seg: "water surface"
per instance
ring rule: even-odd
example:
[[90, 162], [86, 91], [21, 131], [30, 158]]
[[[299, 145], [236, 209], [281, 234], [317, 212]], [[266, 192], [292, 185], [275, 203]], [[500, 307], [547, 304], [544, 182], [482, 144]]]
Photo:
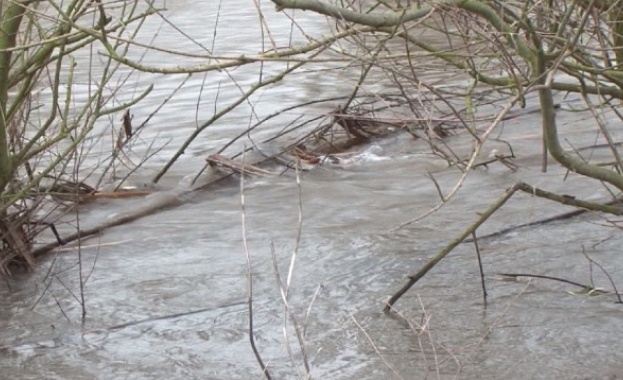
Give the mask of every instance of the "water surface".
[[[439, 202], [438, 192], [426, 172], [430, 171], [446, 193], [456, 183], [460, 173], [432, 155], [425, 142], [404, 135], [370, 145], [361, 160], [302, 173], [300, 187], [293, 175], [245, 182], [245, 227], [248, 252], [243, 243], [241, 197], [236, 179], [218, 190], [199, 194], [186, 203], [113, 229], [50, 255], [33, 274], [15, 276], [2, 290], [0, 372], [2, 377], [66, 379], [120, 378], [151, 379], [173, 378], [230, 379], [261, 378], [261, 371], [249, 346], [247, 252], [253, 281], [254, 339], [274, 378], [299, 378], [304, 371], [303, 357], [290, 322], [284, 322], [284, 303], [276, 279], [277, 268], [284, 284], [293, 255], [296, 251], [287, 303], [304, 332], [304, 347], [313, 378], [332, 379], [438, 378], [485, 379], [592, 379], [617, 378], [623, 369], [621, 309], [612, 295], [593, 297], [571, 293], [580, 289], [554, 281], [521, 279], [513, 282], [496, 274], [505, 272], [547, 275], [590, 284], [591, 268], [585, 254], [603, 265], [615, 282], [620, 278], [620, 231], [612, 226], [616, 219], [594, 214], [528, 228], [479, 242], [488, 294], [485, 307], [473, 244], [460, 245], [396, 304], [397, 314], [387, 315], [380, 312], [389, 296], [466, 227], [507, 188], [519, 179], [549, 190], [593, 200], [605, 198], [607, 191], [552, 164], [547, 174], [540, 173], [539, 113], [505, 121], [502, 137], [512, 144], [519, 169], [515, 174], [499, 163], [473, 171], [451, 202], [422, 221], [394, 231], [396, 226], [429, 210]], [[222, 2], [168, 2], [167, 18], [197, 40], [188, 41], [155, 18], [142, 31], [144, 39], [158, 33], [158, 43], [181, 50], [201, 45], [225, 55], [262, 49], [257, 15], [250, 0]], [[171, 156], [190, 131], [213, 113], [214, 103], [226, 104], [239, 95], [227, 73], [192, 76], [181, 95], [173, 98], [151, 122], [142, 139], [169, 138], [173, 140], [139, 175], [147, 179]], [[253, 98], [254, 111], [263, 115], [313, 96], [340, 96], [357, 81], [358, 70], [316, 71], [308, 69]], [[191, 146], [164, 182], [165, 189], [193, 175], [203, 164], [203, 158], [249, 125], [250, 108], [244, 105], [219, 122]], [[570, 210], [528, 195], [518, 194], [478, 231], [482, 235]], [[563, 109], [558, 113], [563, 134], [575, 147], [594, 144], [596, 135], [587, 128], [587, 119]], [[179, 82], [180, 78], [141, 74], [140, 84], [156, 83], [153, 95], [134, 112], [137, 119], [145, 117]], [[87, 224], [139, 205], [142, 200], [101, 202], [83, 206], [81, 222]], [[290, 37], [291, 23], [273, 12], [269, 2], [261, 2], [276, 40], [286, 44]], [[319, 35], [330, 31], [325, 19], [300, 11], [295, 17], [305, 31]], [[300, 116], [300, 112], [279, 118], [258, 132], [258, 138], [276, 133], [286, 120]], [[231, 71], [239, 84], [257, 80], [257, 66]], [[468, 152], [472, 144], [465, 135], [447, 139], [457, 151]], [[612, 289], [605, 275], [593, 266], [595, 285]], [[86, 318], [82, 321], [79, 257], [82, 264]], [[329, 111], [335, 104], [305, 110], [305, 117]], [[220, 9], [216, 42], [211, 46], [217, 5]], [[164, 58], [156, 54], [146, 56], [145, 64], [160, 64]], [[297, 32], [293, 40], [304, 41]], [[211, 96], [219, 88], [218, 100]]]

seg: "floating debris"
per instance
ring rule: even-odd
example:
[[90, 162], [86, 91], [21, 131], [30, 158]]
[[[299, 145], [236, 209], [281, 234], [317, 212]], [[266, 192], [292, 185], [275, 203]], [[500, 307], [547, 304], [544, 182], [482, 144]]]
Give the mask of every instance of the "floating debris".
[[212, 167], [226, 174], [238, 173], [240, 174], [262, 176], [275, 176], [279, 173], [275, 173], [250, 164], [244, 164], [236, 160], [234, 160], [219, 154], [214, 154], [207, 157], [206, 160], [210, 165]]

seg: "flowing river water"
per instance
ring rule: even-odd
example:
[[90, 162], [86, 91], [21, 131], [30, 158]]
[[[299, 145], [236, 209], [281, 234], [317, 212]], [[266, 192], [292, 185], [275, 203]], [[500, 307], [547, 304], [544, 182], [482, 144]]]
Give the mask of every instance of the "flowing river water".
[[[499, 163], [472, 171], [458, 195], [436, 213], [396, 231], [396, 226], [429, 210], [439, 202], [438, 192], [427, 174], [430, 170], [445, 193], [454, 186], [461, 173], [428, 154], [428, 145], [405, 135], [370, 144], [357, 161], [322, 166], [302, 174], [300, 187], [293, 176], [254, 179], [245, 183], [245, 227], [253, 281], [253, 338], [274, 379], [304, 378], [304, 358], [291, 323], [284, 316], [284, 303], [276, 280], [276, 267], [285, 283], [293, 252], [297, 252], [288, 292], [288, 305], [304, 332], [304, 350], [313, 378], [322, 379], [555, 379], [615, 379], [623, 377], [623, 310], [613, 295], [587, 296], [571, 285], [540, 279], [509, 280], [497, 273], [525, 273], [552, 276], [589, 284], [592, 269], [584, 253], [603, 266], [615, 283], [621, 286], [620, 233], [614, 218], [591, 214], [511, 231], [503, 235], [479, 241], [488, 295], [484, 304], [474, 244], [461, 244], [396, 304], [397, 314], [382, 314], [383, 303], [433, 256], [465, 228], [508, 187], [518, 181], [588, 200], [603, 200], [605, 189], [551, 164], [545, 175], [540, 169], [539, 113], [532, 113], [503, 122], [503, 137], [512, 144], [519, 168], [515, 173]], [[233, 179], [230, 186], [199, 194], [181, 205], [109, 230], [80, 244], [87, 318], [81, 323], [78, 248], [68, 246], [49, 256], [34, 273], [15, 276], [2, 290], [0, 314], [0, 377], [27, 379], [255, 379], [263, 377], [249, 342], [248, 281], [239, 186]], [[251, 1], [198, 2], [169, 0], [167, 18], [202, 44], [211, 45], [218, 6], [221, 10], [215, 51], [221, 54], [261, 50], [257, 13]], [[141, 138], [171, 139], [171, 143], [143, 167], [142, 176], [152, 177], [196, 125], [210, 116], [216, 104], [225, 104], [239, 95], [224, 73], [219, 77], [192, 77], [181, 92], [155, 116]], [[251, 102], [260, 116], [313, 97], [343, 96], [356, 82], [359, 72], [307, 70], [263, 92]], [[161, 186], [171, 189], [196, 174], [205, 158], [249, 125], [250, 107], [242, 105], [204, 134], [169, 172]], [[482, 235], [568, 211], [566, 207], [518, 193], [477, 232]], [[558, 112], [562, 135], [579, 147], [596, 143], [590, 119], [563, 106]], [[132, 113], [140, 121], [178, 85], [180, 78], [141, 74], [138, 86], [155, 83], [154, 93]], [[141, 205], [142, 200], [110, 200], [80, 206], [82, 226]], [[144, 38], [156, 35], [158, 44], [182, 50], [193, 46], [156, 17], [143, 27]], [[277, 42], [287, 43], [292, 25], [265, 1], [261, 3]], [[318, 36], [330, 30], [325, 18], [297, 12], [296, 19], [302, 29]], [[275, 120], [255, 135], [258, 139], [278, 132], [291, 114]], [[231, 73], [242, 84], [257, 79], [257, 72], [241, 70]], [[597, 286], [613, 289], [604, 274], [594, 265], [592, 274]], [[471, 146], [464, 135], [447, 138], [458, 150]], [[307, 116], [325, 113], [338, 103], [309, 110]], [[143, 63], [163, 63], [156, 53]], [[303, 217], [299, 235], [299, 206]]]

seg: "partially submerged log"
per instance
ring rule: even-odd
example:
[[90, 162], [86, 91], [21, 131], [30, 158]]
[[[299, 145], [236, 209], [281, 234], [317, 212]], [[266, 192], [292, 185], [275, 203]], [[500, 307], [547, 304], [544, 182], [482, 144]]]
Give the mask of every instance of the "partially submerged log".
[[214, 154], [207, 157], [206, 160], [210, 166], [226, 174], [238, 173], [246, 175], [267, 176], [275, 176], [279, 174], [261, 168], [257, 166], [240, 162], [219, 154]]
[[[330, 124], [320, 126], [306, 136], [292, 144], [274, 149], [270, 154], [258, 150], [262, 157], [258, 162], [256, 154], [254, 160], [239, 153], [236, 159], [219, 154], [209, 155], [206, 159], [207, 164], [220, 174], [217, 178], [210, 178], [208, 183], [183, 191], [179, 194], [165, 191], [159, 199], [151, 198], [143, 204], [105, 221], [100, 225], [86, 230], [82, 230], [39, 247], [32, 252], [32, 258], [36, 258], [55, 248], [100, 232], [105, 229], [135, 220], [163, 209], [178, 205], [186, 195], [211, 188], [233, 175], [240, 175], [262, 177], [278, 176], [293, 169], [309, 170], [326, 163], [337, 164], [355, 157], [362, 152], [354, 148], [368, 144], [373, 140], [385, 138], [393, 134], [407, 129], [408, 123], [401, 120], [381, 120], [354, 112], [340, 110], [333, 113]], [[47, 188], [39, 194], [45, 194], [66, 202], [82, 202], [105, 198], [111, 199], [141, 197], [155, 193], [141, 189], [129, 189], [108, 192], [100, 191], [82, 183], [54, 179], [53, 188]]]

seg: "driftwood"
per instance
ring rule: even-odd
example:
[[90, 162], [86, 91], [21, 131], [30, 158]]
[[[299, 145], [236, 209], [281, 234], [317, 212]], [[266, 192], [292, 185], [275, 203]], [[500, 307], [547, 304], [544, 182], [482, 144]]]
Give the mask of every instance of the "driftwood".
[[32, 256], [36, 258], [57, 247], [99, 233], [105, 229], [133, 221], [161, 210], [181, 204], [195, 192], [208, 189], [233, 175], [239, 175], [263, 177], [277, 176], [283, 173], [283, 170], [271, 170], [267, 168], [276, 161], [290, 170], [296, 165], [302, 169], [309, 169], [326, 162], [337, 163], [344, 157], [348, 157], [358, 154], [352, 148], [369, 142], [374, 139], [380, 139], [405, 130], [408, 123], [398, 120], [376, 120], [372, 118], [342, 111], [333, 114], [333, 120], [327, 125], [321, 126], [293, 144], [280, 149], [277, 154], [264, 157], [262, 161], [246, 163], [242, 158], [235, 159], [219, 154], [212, 154], [206, 158], [207, 164], [223, 175], [206, 184], [181, 192], [124, 191], [118, 192], [100, 192], [83, 184], [63, 183], [64, 187], [51, 189], [50, 195], [70, 201], [89, 201], [104, 198], [127, 198], [153, 196], [135, 208], [119, 214], [95, 227], [85, 230], [81, 230], [35, 249]]
[[[265, 176], [273, 176], [278, 174], [260, 168], [253, 164], [243, 165], [237, 161], [220, 155], [212, 155], [207, 159], [209, 163], [216, 166], [220, 170], [227, 168], [230, 172], [200, 187], [183, 191], [163, 191], [159, 192], [143, 191], [99, 192], [95, 191], [87, 194], [73, 194], [73, 201], [86, 201], [101, 198], [128, 198], [149, 196], [144, 202], [125, 212], [120, 213], [92, 228], [79, 230], [74, 233], [38, 247], [32, 253], [32, 257], [39, 257], [56, 248], [101, 232], [106, 229], [134, 221], [167, 208], [178, 206], [191, 198], [194, 193], [200, 190], [205, 190], [219, 183], [233, 174], [242, 172], [246, 175]], [[65, 193], [66, 200], [71, 195]]]
[[230, 174], [233, 172], [241, 174], [249, 175], [264, 176], [275, 176], [279, 173], [274, 173], [251, 164], [244, 164], [236, 160], [231, 159], [222, 155], [214, 154], [209, 156], [205, 159], [210, 165], [212, 167], [224, 172], [226, 174]]
[[[33, 252], [33, 257], [39, 257], [53, 249], [101, 232], [106, 229], [133, 221], [152, 214], [166, 208], [177, 206], [195, 192], [208, 189], [233, 175], [239, 175], [263, 177], [277, 176], [283, 173], [283, 170], [273, 171], [266, 168], [269, 164], [274, 164], [275, 160], [290, 170], [296, 165], [303, 169], [310, 169], [325, 162], [338, 163], [342, 156], [346, 157], [358, 154], [349, 149], [367, 143], [374, 138], [383, 138], [403, 129], [403, 125], [397, 122], [379, 121], [354, 115], [343, 113], [335, 116], [331, 124], [320, 127], [296, 143], [279, 150], [280, 153], [257, 162], [246, 163], [243, 158], [233, 159], [220, 154], [212, 154], [206, 158], [207, 164], [223, 175], [199, 187], [177, 193], [171, 192], [132, 191], [112, 192], [100, 192], [83, 184], [63, 183], [64, 189], [56, 188], [50, 194], [63, 200], [83, 202], [104, 198], [124, 198], [152, 196], [134, 209], [121, 213], [93, 228], [81, 230], [37, 248]], [[339, 133], [343, 128], [347, 133]]]

